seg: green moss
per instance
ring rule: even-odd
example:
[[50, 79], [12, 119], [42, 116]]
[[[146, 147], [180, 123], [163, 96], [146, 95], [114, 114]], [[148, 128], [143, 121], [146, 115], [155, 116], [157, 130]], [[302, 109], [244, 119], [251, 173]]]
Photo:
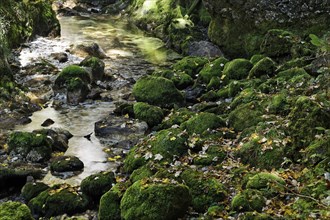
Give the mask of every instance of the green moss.
[[82, 80], [80, 78], [76, 77], [77, 78], [72, 78], [67, 81], [67, 87], [68, 91], [74, 91], [78, 90], [83, 91], [88, 91], [88, 87], [86, 83]]
[[261, 212], [263, 207], [266, 205], [266, 199], [265, 199], [260, 191], [251, 189], [247, 189], [236, 195], [233, 199], [231, 203], [232, 209], [236, 211], [256, 211]]
[[111, 189], [113, 184], [115, 183], [115, 177], [113, 172], [99, 172], [101, 173], [91, 175], [82, 180], [81, 185], [81, 191], [85, 194], [92, 198], [98, 203], [102, 195]]
[[263, 113], [259, 108], [258, 110], [258, 105], [255, 103], [252, 102], [240, 105], [235, 109], [229, 113], [228, 121], [230, 126], [234, 128], [235, 130], [240, 131], [244, 130], [245, 129], [256, 125], [260, 122], [264, 120], [261, 116], [263, 115]]
[[271, 58], [265, 57], [256, 63], [250, 71], [248, 77], [251, 78], [258, 78], [265, 75], [269, 77], [275, 75], [276, 65], [276, 64]]
[[212, 206], [208, 208], [207, 213], [206, 212], [207, 217], [209, 217], [213, 219], [219, 217], [221, 217], [223, 212], [224, 212], [224, 208], [220, 206]]
[[208, 84], [207, 85], [207, 90], [216, 89], [220, 88], [221, 84], [221, 81], [219, 77], [212, 77]]
[[22, 189], [21, 192], [22, 192], [21, 194], [23, 197], [27, 202], [29, 201], [43, 191], [47, 190], [49, 187], [49, 186], [41, 182], [38, 182], [34, 183], [26, 183]]
[[248, 60], [240, 58], [239, 59], [235, 59], [225, 64], [223, 72], [221, 77], [223, 81], [227, 83], [231, 80], [239, 80], [247, 78], [249, 74], [249, 72], [252, 68], [253, 67], [252, 63]]
[[298, 43], [297, 40], [297, 36], [296, 36], [292, 33], [291, 32], [279, 29], [271, 29], [266, 34], [261, 46], [261, 53], [272, 58], [276, 58], [286, 56], [290, 56], [291, 54], [291, 48], [292, 48], [294, 44]]
[[288, 61], [281, 65], [278, 70], [280, 72], [291, 69], [296, 68], [302, 68], [310, 64], [311, 63], [311, 59], [308, 57], [300, 57]]
[[226, 158], [226, 153], [221, 146], [216, 145], [214, 146], [209, 146], [205, 154], [201, 154], [194, 158], [193, 164], [198, 165], [208, 166], [214, 163], [219, 163], [224, 160], [225, 156]]
[[136, 169], [145, 164], [149, 160], [158, 160], [162, 163], [166, 163], [171, 162], [174, 156], [180, 156], [187, 152], [188, 147], [186, 143], [188, 137], [188, 133], [184, 132], [177, 128], [171, 128], [166, 130], [162, 130], [158, 132], [153, 136], [141, 142], [137, 145], [131, 149], [124, 162], [124, 168], [127, 172], [131, 172]]
[[326, 161], [330, 159], [330, 134], [329, 130], [323, 130], [325, 129], [320, 127], [318, 128], [321, 134], [319, 134], [317, 139], [316, 139], [305, 149], [303, 154], [304, 156], [304, 160], [307, 164], [314, 165], [318, 164], [322, 161]]
[[95, 82], [98, 80], [102, 80], [104, 75], [104, 73], [105, 63], [100, 59], [96, 57], [88, 57], [81, 61], [79, 65], [81, 66], [90, 67], [91, 69], [92, 81]]
[[163, 70], [160, 70], [155, 72], [151, 75], [156, 76], [160, 76], [172, 80], [175, 85], [178, 89], [184, 89], [188, 87], [189, 86], [193, 85], [194, 82], [191, 76], [186, 73], [182, 71]]
[[225, 126], [225, 122], [219, 117], [216, 115], [212, 113], [208, 113], [204, 112], [206, 113], [201, 113], [191, 118], [187, 121], [183, 123], [182, 124], [182, 129], [186, 129], [189, 134], [191, 134], [195, 133], [200, 134], [207, 130], [208, 129], [215, 129], [222, 126]]
[[204, 57], [191, 57], [187, 56], [189, 57], [185, 57], [181, 60], [175, 63], [172, 67], [174, 71], [179, 72], [183, 72], [189, 75], [193, 78], [196, 78], [196, 76], [208, 61], [208, 59]]
[[284, 190], [285, 182], [283, 179], [274, 174], [265, 172], [261, 172], [251, 177], [247, 183], [246, 188], [253, 189], [257, 189], [262, 191], [265, 192], [266, 195], [272, 195], [277, 192], [282, 191]]
[[171, 107], [174, 105], [180, 105], [184, 102], [184, 98], [182, 94], [177, 89], [172, 81], [162, 77], [145, 76], [147, 77], [143, 77], [137, 81], [133, 88], [133, 94], [138, 102], [145, 102], [149, 104], [164, 107]]
[[192, 205], [195, 210], [199, 212], [205, 212], [210, 205], [215, 205], [226, 199], [227, 194], [224, 185], [217, 179], [211, 176], [205, 176], [197, 171], [188, 169], [184, 170], [180, 176], [190, 189], [192, 197]]
[[265, 58], [265, 55], [260, 54], [256, 54], [254, 55], [250, 58], [250, 62], [254, 65], [258, 62], [264, 58]]
[[289, 107], [289, 105], [288, 96], [285, 91], [284, 92], [277, 94], [276, 94], [272, 96], [268, 105], [269, 112], [271, 113], [285, 115], [288, 113], [290, 105]]
[[133, 171], [131, 175], [130, 174], [130, 179], [132, 183], [133, 183], [139, 180], [153, 176], [155, 173], [150, 164], [149, 163]]
[[84, 168], [84, 164], [83, 163], [78, 157], [72, 156], [59, 156], [52, 161], [50, 165], [50, 170], [53, 172], [60, 172], [75, 171], [79, 171], [83, 169]]
[[166, 129], [171, 127], [174, 125], [179, 125], [186, 121], [194, 115], [194, 113], [186, 108], [181, 108], [174, 111], [170, 111], [172, 112], [165, 118], [160, 126], [159, 125], [160, 129]]
[[14, 220], [12, 219], [19, 220], [32, 220], [34, 219], [29, 209], [26, 205], [19, 202], [15, 202], [9, 201], [10, 202], [5, 202], [1, 204], [0, 205], [0, 219], [3, 220]]
[[147, 122], [147, 123], [149, 127], [153, 127], [157, 125], [161, 122], [164, 117], [164, 114], [162, 109], [158, 107], [150, 105], [146, 103], [140, 102], [134, 104], [133, 109], [135, 117], [136, 118], [143, 121]]
[[203, 82], [207, 84], [208, 84], [213, 77], [218, 77], [220, 78], [225, 65], [228, 61], [226, 58], [222, 57], [221, 57], [209, 63], [207, 63], [199, 73], [199, 79]]
[[28, 204], [28, 205], [32, 211], [32, 213], [40, 216], [44, 216], [47, 218], [54, 216], [60, 215], [65, 213], [69, 215], [75, 214], [86, 210], [89, 203], [87, 199], [84, 195], [80, 195], [75, 188], [65, 184], [60, 185], [56, 185], [49, 189], [40, 193], [37, 197], [33, 198]]
[[47, 137], [46, 135], [27, 132], [15, 132], [10, 135], [10, 137], [8, 143], [8, 151], [14, 153], [14, 154], [18, 154], [23, 157], [27, 160], [35, 162], [39, 162], [48, 160], [51, 156], [52, 150], [50, 141]]
[[66, 85], [71, 79], [76, 78], [80, 78], [83, 82], [88, 83], [90, 83], [91, 80], [89, 75], [88, 72], [81, 67], [76, 65], [69, 65], [62, 70], [58, 76], [55, 81], [55, 85], [59, 87], [62, 87]]
[[121, 219], [120, 214], [120, 202], [121, 198], [118, 194], [118, 193], [112, 190], [110, 190], [103, 195], [100, 200], [100, 204], [98, 214], [98, 219], [101, 220], [119, 220]]
[[191, 202], [191, 198], [188, 187], [184, 185], [176, 183], [167, 179], [146, 179], [139, 181], [135, 182], [132, 186], [128, 188], [123, 197], [120, 205], [122, 218], [127, 220], [136, 219], [158, 219], [163, 220], [172, 219], [176, 219], [183, 216], [186, 212]]
[[247, 212], [243, 214], [245, 215], [240, 218], [243, 220], [272, 220], [279, 219], [275, 217], [275, 218], [269, 215], [269, 214], [253, 212]]

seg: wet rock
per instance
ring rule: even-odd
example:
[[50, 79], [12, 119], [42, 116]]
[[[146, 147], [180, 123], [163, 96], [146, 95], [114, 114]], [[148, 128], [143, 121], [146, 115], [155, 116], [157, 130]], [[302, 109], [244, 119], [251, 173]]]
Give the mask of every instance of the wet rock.
[[49, 119], [47, 119], [40, 125], [43, 127], [47, 127], [55, 123], [53, 120], [48, 118]]
[[50, 159], [52, 151], [51, 141], [46, 135], [42, 134], [27, 132], [13, 132], [10, 136], [8, 143], [8, 151], [10, 155], [17, 156], [22, 160], [34, 162], [44, 162]]
[[158, 107], [150, 105], [146, 103], [139, 102], [134, 104], [133, 109], [135, 117], [136, 118], [143, 121], [147, 122], [147, 123], [149, 127], [153, 127], [161, 123], [162, 119], [164, 118], [164, 114], [162, 109]]
[[115, 183], [115, 177], [113, 172], [100, 172], [100, 173], [89, 176], [82, 180], [81, 185], [81, 191], [85, 194], [92, 198], [96, 203], [98, 203], [102, 195], [109, 191]]
[[103, 61], [96, 57], [88, 57], [79, 63], [80, 66], [89, 67], [91, 72], [91, 78], [92, 82], [96, 83], [98, 80], [102, 80], [104, 76], [104, 72], [105, 64]]
[[58, 53], [52, 53], [51, 56], [52, 58], [60, 62], [60, 63], [64, 63], [68, 61], [68, 55], [66, 53], [62, 52]]
[[79, 56], [84, 57], [89, 56], [93, 56], [98, 58], [103, 59], [108, 57], [103, 50], [98, 44], [94, 43], [88, 43], [84, 44], [80, 44], [73, 46], [73, 48], [69, 51], [72, 53]]
[[[157, 181], [152, 179], [147, 179], [145, 180], [137, 181], [126, 191], [121, 201], [120, 207], [121, 211], [121, 216], [126, 219], [176, 219], [182, 217], [186, 212], [191, 202], [191, 198], [188, 187], [184, 185], [176, 183], [175, 181], [167, 183], [162, 183], [161, 178], [158, 183]], [[156, 194], [157, 200], [154, 199]]]
[[188, 48], [187, 55], [191, 56], [210, 57], [208, 58], [214, 57], [218, 57], [223, 56], [223, 54], [217, 45], [214, 44], [208, 41], [196, 41], [189, 43]]
[[84, 165], [82, 161], [77, 157], [73, 156], [60, 156], [58, 157], [57, 157], [51, 162], [50, 169], [54, 174], [62, 172], [77, 171], [82, 171], [84, 167]]
[[26, 220], [32, 220], [34, 219], [28, 207], [24, 204], [19, 202], [14, 202], [11, 201], [7, 202], [0, 204], [0, 219], [4, 219]]
[[128, 148], [133, 145], [138, 141], [140, 137], [144, 135], [148, 128], [148, 125], [144, 122], [140, 122], [127, 118], [126, 118], [112, 115], [104, 119], [95, 123], [94, 131], [96, 136], [101, 138], [102, 141], [110, 140], [111, 143], [125, 148]]
[[[90, 83], [91, 81], [91, 79], [87, 71], [82, 68], [82, 67], [75, 65], [69, 65], [62, 70], [58, 76], [55, 81], [54, 88], [56, 90], [64, 87], [69, 85], [71, 79], [75, 79], [77, 78], [81, 79], [84, 83]], [[73, 81], [72, 84], [74, 83]]]
[[89, 203], [87, 198], [79, 193], [76, 188], [73, 187], [66, 184], [62, 184], [60, 185], [56, 185], [42, 192], [36, 197], [31, 200], [28, 205], [34, 215], [39, 216], [44, 216], [47, 218], [67, 213], [65, 214], [71, 215], [82, 212], [86, 210]]
[[51, 139], [51, 143], [52, 151], [54, 151], [65, 152], [68, 148], [68, 143], [69, 139], [73, 136], [71, 133], [66, 130], [65, 130], [58, 128], [54, 128], [52, 129], [43, 129], [32, 131], [35, 133], [43, 134], [50, 138]]
[[77, 3], [86, 3], [96, 7], [101, 7], [106, 6], [112, 4], [113, 4], [117, 1], [115, 0], [77, 0]]
[[25, 168], [10, 168], [6, 167], [8, 168], [0, 168], [0, 198], [7, 196], [11, 193], [19, 191], [24, 185], [26, 182], [27, 176], [32, 176], [37, 179], [38, 178], [40, 178], [42, 173], [41, 170], [37, 169]]
[[74, 78], [69, 80], [67, 87], [67, 102], [68, 104], [77, 105], [81, 102], [82, 102], [86, 99], [89, 92], [90, 91], [88, 85], [79, 78]]
[[185, 97], [187, 102], [194, 103], [198, 102], [198, 98], [203, 94], [204, 94], [206, 90], [205, 86], [201, 85], [202, 84], [197, 84], [197, 85], [192, 87], [188, 87], [185, 91]]

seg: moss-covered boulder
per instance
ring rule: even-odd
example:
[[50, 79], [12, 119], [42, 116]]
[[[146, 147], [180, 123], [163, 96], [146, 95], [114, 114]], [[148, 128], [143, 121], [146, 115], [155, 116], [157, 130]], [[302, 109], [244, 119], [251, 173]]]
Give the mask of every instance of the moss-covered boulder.
[[76, 188], [74, 188], [66, 184], [56, 185], [42, 192], [36, 197], [31, 200], [28, 205], [34, 215], [40, 216], [44, 216], [47, 218], [63, 214], [67, 214], [70, 215], [82, 212], [86, 210], [88, 206], [89, 202], [86, 196], [79, 194]]
[[200, 134], [209, 129], [211, 130], [214, 129], [218, 128], [222, 126], [225, 126], [225, 122], [218, 116], [212, 113], [203, 112], [191, 118], [182, 124], [182, 129], [186, 129], [189, 134], [191, 134], [195, 133]]
[[147, 122], [147, 123], [149, 127], [153, 127], [157, 125], [161, 122], [164, 117], [164, 115], [163, 110], [159, 107], [150, 105], [146, 103], [140, 102], [134, 104], [133, 109], [135, 117], [136, 118], [143, 121]]
[[172, 67], [174, 71], [179, 72], [183, 72], [189, 75], [193, 78], [196, 78], [197, 76], [197, 75], [204, 66], [207, 62], [208, 64], [208, 59], [204, 57], [191, 57], [187, 56], [189, 57], [184, 57], [184, 58], [176, 62]]
[[266, 199], [260, 191], [252, 189], [247, 189], [237, 194], [233, 199], [231, 203], [231, 204], [233, 210], [242, 212], [247, 211], [254, 211], [261, 212], [263, 207], [266, 205]]
[[23, 197], [27, 202], [31, 200], [31, 199], [35, 197], [40, 193], [48, 189], [49, 187], [49, 186], [41, 182], [34, 182], [36, 183], [27, 182], [23, 187], [21, 191], [21, 194]]
[[50, 139], [48, 139], [46, 135], [38, 133], [24, 132], [13, 132], [10, 136], [8, 143], [8, 151], [11, 155], [15, 155], [25, 160], [33, 162], [43, 162], [50, 159], [52, 151], [51, 143]]
[[77, 65], [69, 65], [62, 70], [58, 76], [55, 81], [55, 87], [57, 88], [61, 88], [67, 86], [70, 82], [71, 79], [79, 78], [80, 79], [85, 83], [90, 83], [91, 79], [89, 74], [86, 70], [81, 67]]
[[207, 63], [199, 73], [199, 77], [201, 80], [203, 82], [207, 84], [208, 84], [213, 77], [218, 77], [220, 78], [225, 65], [228, 61], [225, 57], [220, 57], [209, 63]]
[[97, 82], [98, 80], [102, 80], [104, 76], [105, 63], [99, 58], [95, 57], [87, 57], [82, 61], [81, 61], [79, 65], [82, 66], [90, 68], [91, 74], [91, 78], [92, 82]]
[[239, 59], [235, 59], [226, 63], [223, 70], [221, 78], [224, 82], [228, 83], [231, 80], [239, 80], [247, 78], [249, 74], [249, 72], [253, 67], [253, 65], [249, 60], [241, 58], [237, 58]]
[[181, 92], [177, 89], [172, 81], [162, 77], [147, 76], [143, 77], [137, 81], [133, 88], [133, 94], [135, 98], [138, 102], [145, 102], [154, 105], [164, 107], [171, 107], [174, 105], [182, 105], [184, 102], [184, 98]]
[[34, 219], [29, 209], [26, 205], [19, 202], [15, 202], [9, 201], [1, 204], [0, 205], [0, 219], [5, 220], [14, 220], [12, 219], [19, 220], [32, 220]]
[[188, 187], [169, 179], [146, 179], [139, 181], [135, 182], [132, 186], [128, 188], [123, 197], [121, 201], [120, 207], [121, 211], [121, 217], [128, 220], [132, 219], [176, 219], [184, 216], [191, 202], [191, 196]]
[[68, 80], [66, 85], [67, 87], [67, 103], [68, 103], [76, 105], [85, 100], [89, 92], [89, 88], [86, 82], [85, 82], [80, 78], [76, 77]]
[[53, 172], [63, 172], [76, 171], [80, 171], [84, 168], [84, 164], [83, 163], [78, 157], [74, 156], [58, 156], [60, 157], [56, 157], [51, 163], [50, 166], [50, 170]]
[[148, 160], [155, 160], [161, 163], [171, 162], [175, 156], [180, 156], [186, 153], [188, 149], [187, 142], [188, 136], [187, 132], [182, 131], [178, 128], [169, 128], [171, 129], [162, 130], [158, 132], [153, 136], [145, 140], [140, 142], [132, 148], [125, 159], [124, 164], [124, 170], [128, 172], [132, 172], [136, 169], [147, 163]]
[[183, 71], [178, 71], [168, 70], [164, 69], [166, 70], [160, 70], [156, 71], [151, 75], [156, 76], [160, 76], [169, 79], [174, 83], [177, 88], [181, 90], [193, 85], [194, 83], [194, 81], [192, 77]]
[[163, 123], [159, 126], [161, 130], [162, 129], [167, 129], [173, 126], [174, 125], [179, 125], [187, 120], [196, 114], [186, 108], [179, 108], [181, 109], [172, 110], [169, 115], [167, 115], [162, 122]]
[[107, 192], [101, 197], [100, 202], [98, 213], [98, 219], [101, 220], [120, 220], [121, 218], [120, 202], [125, 192], [130, 185], [128, 182], [120, 182], [115, 185]]
[[275, 174], [264, 172], [262, 172], [255, 175], [250, 178], [249, 179], [246, 185], [246, 188], [259, 190], [263, 192], [265, 196], [270, 196], [276, 194], [277, 192], [284, 191], [286, 182], [281, 178]]
[[195, 210], [199, 212], [206, 212], [209, 206], [217, 204], [226, 199], [227, 193], [225, 188], [223, 184], [218, 180], [214, 177], [205, 175], [204, 174], [190, 169], [186, 169], [188, 170], [183, 171], [180, 177], [186, 183], [189, 188], [191, 192], [192, 198], [192, 206]]
[[99, 202], [99, 200], [103, 194], [110, 190], [115, 183], [115, 179], [114, 174], [113, 172], [99, 172], [101, 173], [91, 175], [82, 180], [81, 185], [81, 191], [85, 194], [92, 198], [96, 201]]
[[250, 70], [248, 78], [258, 78], [262, 76], [266, 76], [270, 77], [274, 75], [275, 75], [276, 65], [276, 64], [271, 58], [267, 57], [266, 57], [255, 63], [252, 69]]

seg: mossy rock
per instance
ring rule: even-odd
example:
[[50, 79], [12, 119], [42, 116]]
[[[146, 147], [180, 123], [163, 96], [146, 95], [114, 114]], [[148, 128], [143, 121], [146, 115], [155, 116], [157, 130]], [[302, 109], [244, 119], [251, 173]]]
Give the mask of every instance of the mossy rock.
[[131, 175], [130, 174], [130, 179], [132, 183], [136, 182], [136, 181], [151, 177], [157, 172], [152, 168], [152, 164], [149, 163], [133, 171]]
[[246, 212], [242, 217], [241, 215], [241, 219], [244, 220], [275, 220], [280, 218], [272, 217], [271, 215], [263, 213], [251, 212]]
[[177, 89], [172, 81], [162, 77], [145, 76], [139, 79], [136, 83], [133, 88], [133, 94], [135, 98], [138, 102], [145, 102], [149, 104], [158, 106], [163, 107], [172, 107], [175, 105], [182, 105], [184, 102], [184, 98], [181, 92]]
[[208, 84], [213, 77], [218, 77], [220, 78], [225, 65], [228, 61], [226, 58], [222, 57], [221, 57], [209, 63], [207, 63], [199, 73], [199, 79], [203, 82], [207, 84]]
[[330, 159], [330, 131], [325, 129], [321, 127], [319, 127], [320, 136], [320, 137], [312, 142], [303, 152], [304, 162], [311, 165], [316, 165], [323, 161], [329, 161]]
[[173, 126], [174, 125], [180, 125], [187, 120], [196, 114], [186, 108], [181, 108], [179, 109], [173, 111], [173, 109], [170, 114], [165, 118], [164, 119], [159, 127], [161, 129], [167, 129]]
[[276, 64], [271, 58], [267, 57], [266, 57], [262, 59], [255, 64], [254, 65], [252, 69], [250, 70], [248, 78], [258, 78], [265, 75], [269, 77], [275, 76]]
[[186, 153], [188, 148], [186, 143], [188, 138], [188, 134], [177, 128], [169, 128], [171, 129], [162, 130], [158, 132], [152, 137], [147, 138], [145, 141], [142, 141], [132, 148], [125, 159], [124, 164], [124, 171], [131, 172], [147, 163], [148, 160], [157, 160], [161, 163], [167, 163], [172, 161], [174, 156], [180, 156]]
[[257, 54], [253, 55], [250, 59], [250, 62], [254, 65], [261, 60], [266, 57], [265, 55], [261, 54]]
[[89, 202], [86, 196], [79, 194], [76, 189], [66, 184], [56, 185], [47, 190], [43, 191], [36, 197], [31, 200], [28, 204], [29, 207], [32, 211], [32, 213], [38, 216], [44, 216], [47, 218], [63, 214], [67, 214], [70, 215], [82, 212], [86, 210], [88, 206]]
[[193, 85], [194, 83], [194, 81], [192, 77], [186, 73], [182, 71], [164, 70], [160, 70], [155, 72], [151, 75], [155, 76], [162, 77], [166, 78], [170, 80], [175, 84], [176, 88], [180, 89], [181, 90]]
[[249, 74], [249, 72], [253, 67], [253, 65], [249, 60], [241, 58], [239, 58], [228, 62], [228, 63], [225, 64], [222, 74], [221, 78], [227, 85], [230, 80], [239, 80], [247, 78]]
[[278, 94], [274, 94], [271, 98], [268, 105], [268, 109], [270, 113], [283, 115], [287, 115], [289, 112], [290, 108], [290, 104], [288, 99], [288, 95], [285, 90], [284, 92]]
[[83, 162], [77, 157], [75, 156], [58, 156], [60, 157], [56, 157], [51, 163], [50, 166], [50, 170], [53, 172], [64, 172], [75, 171], [79, 171], [83, 170], [84, 166]]
[[163, 110], [159, 107], [150, 105], [146, 103], [140, 102], [134, 104], [133, 109], [135, 117], [136, 118], [140, 120], [145, 121], [148, 125], [149, 127], [153, 127], [161, 123], [164, 117], [164, 115]]
[[91, 68], [91, 79], [93, 82], [97, 82], [98, 80], [102, 80], [104, 76], [105, 63], [99, 58], [97, 57], [87, 57], [82, 61], [81, 61], [79, 65], [82, 66]]
[[196, 157], [195, 158], [194, 157], [193, 164], [198, 165], [209, 166], [209, 165], [221, 163], [221, 161], [223, 161], [226, 156], [226, 151], [225, 153], [222, 147], [217, 145], [212, 145], [214, 146], [209, 146], [205, 154], [200, 154]]
[[21, 191], [21, 194], [23, 197], [27, 202], [31, 200], [31, 199], [35, 197], [40, 193], [48, 189], [49, 187], [49, 186], [41, 182], [37, 182], [33, 183], [30, 182], [25, 184]]
[[184, 216], [191, 202], [191, 197], [188, 186], [182, 185], [168, 179], [147, 179], [135, 182], [132, 186], [128, 188], [123, 197], [121, 201], [120, 207], [121, 211], [121, 217], [128, 220], [139, 219], [161, 219], [165, 220], [170, 219], [176, 219]]
[[310, 64], [311, 62], [311, 61], [310, 57], [298, 57], [300, 58], [295, 58], [284, 63], [279, 67], [278, 72], [280, 72], [295, 68], [303, 68]]
[[261, 45], [261, 53], [272, 58], [276, 58], [280, 57], [291, 56], [291, 48], [292, 48], [294, 44], [298, 43], [297, 40], [297, 36], [296, 36], [292, 33], [288, 31], [279, 29], [272, 29], [267, 32]]
[[181, 60], [175, 63], [172, 67], [174, 71], [179, 72], [183, 72], [189, 75], [193, 78], [196, 78], [197, 75], [204, 66], [205, 64], [209, 62], [207, 58], [203, 57], [191, 57], [187, 56], [189, 57], [185, 57]]
[[192, 197], [192, 206], [196, 211], [200, 212], [204, 212], [212, 205], [217, 204], [226, 199], [227, 193], [223, 184], [219, 180], [214, 177], [210, 176], [204, 176], [203, 173], [189, 169], [182, 171], [180, 176], [190, 189]]
[[66, 86], [72, 78], [80, 78], [83, 82], [88, 83], [92, 82], [91, 81], [91, 79], [89, 73], [83, 68], [77, 65], [69, 65], [62, 70], [58, 76], [55, 81], [55, 87], [61, 88]]
[[220, 88], [221, 84], [221, 82], [220, 77], [212, 77], [208, 84], [207, 85], [207, 90], [217, 89]]
[[51, 156], [52, 150], [50, 138], [49, 140], [46, 135], [38, 133], [24, 132], [15, 132], [10, 135], [10, 137], [8, 143], [8, 152], [11, 154], [18, 155], [22, 157], [28, 161], [35, 162], [43, 162], [48, 160]]
[[252, 102], [251, 103], [243, 104], [240, 105], [235, 109], [229, 113], [228, 119], [229, 125], [235, 129], [237, 131], [242, 131], [245, 129], [256, 125], [264, 120], [262, 117], [263, 113], [258, 107], [260, 107]]
[[216, 115], [212, 113], [203, 112], [205, 113], [201, 113], [191, 118], [182, 124], [182, 129], [186, 129], [189, 134], [191, 134], [195, 133], [200, 134], [209, 129], [211, 130], [214, 129], [218, 128], [222, 126], [225, 126], [225, 122], [219, 117]]
[[321, 106], [330, 106], [330, 103], [326, 97], [326, 96], [317, 95], [313, 98], [306, 96], [300, 96], [296, 101], [292, 110], [289, 115], [290, 122], [289, 125], [290, 133], [295, 141], [295, 145], [298, 149], [305, 146], [310, 144], [311, 140], [313, 140], [318, 131], [317, 129], [318, 127], [328, 129], [330, 128], [330, 114], [328, 110]]
[[263, 207], [266, 205], [266, 198], [264, 198], [262, 193], [260, 191], [252, 189], [247, 189], [237, 194], [233, 199], [231, 203], [231, 204], [233, 210], [242, 212], [247, 211], [254, 211], [261, 212]]
[[206, 216], [210, 218], [210, 219], [214, 219], [218, 218], [222, 216], [224, 211], [224, 207], [214, 205], [214, 206], [209, 207], [207, 211]]
[[135, 117], [134, 113], [134, 109], [133, 108], [134, 104], [130, 103], [129, 103], [123, 102], [125, 103], [116, 103], [116, 107], [114, 111], [115, 114], [121, 116], [129, 115], [127, 116], [132, 117], [134, 118]]
[[120, 202], [125, 192], [130, 185], [129, 181], [125, 182], [119, 182], [115, 185], [107, 192], [101, 197], [100, 202], [98, 213], [98, 219], [101, 220], [120, 220], [121, 218]]
[[84, 96], [86, 96], [88, 93], [89, 89], [87, 84], [81, 79], [77, 77], [73, 78], [70, 78], [67, 82], [67, 89], [69, 92], [80, 91], [86, 91]]
[[81, 187], [82, 192], [87, 195], [95, 201], [98, 202], [103, 194], [110, 190], [115, 183], [115, 177], [113, 172], [99, 172], [101, 173], [91, 175], [82, 180], [80, 188]]
[[33, 216], [32, 216], [31, 212], [28, 207], [24, 204], [19, 202], [8, 201], [1, 204], [0, 205], [0, 219], [3, 220], [34, 220]]
[[261, 172], [249, 178], [249, 179], [246, 185], [246, 188], [251, 189], [255, 189], [259, 190], [263, 192], [265, 196], [271, 196], [281, 191], [284, 191], [285, 184], [286, 184], [284, 180], [278, 176], [274, 174], [266, 172]]

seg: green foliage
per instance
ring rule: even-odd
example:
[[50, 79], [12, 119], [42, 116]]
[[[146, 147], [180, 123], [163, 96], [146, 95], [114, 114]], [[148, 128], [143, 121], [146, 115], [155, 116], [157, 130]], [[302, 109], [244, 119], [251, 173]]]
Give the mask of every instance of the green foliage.
[[309, 36], [311, 40], [311, 43], [318, 48], [321, 52], [326, 53], [330, 52], [330, 45], [329, 41], [325, 40], [326, 39], [321, 39], [317, 36], [314, 34], [310, 34]]
[[3, 220], [14, 220], [12, 219], [19, 220], [32, 220], [34, 219], [29, 209], [26, 205], [19, 202], [15, 202], [9, 201], [10, 202], [5, 202], [1, 204], [0, 205], [0, 219]]
[[252, 189], [247, 189], [242, 192], [236, 195], [233, 199], [231, 205], [233, 210], [240, 211], [256, 211], [261, 212], [262, 208], [266, 205], [266, 199], [265, 199], [260, 191]]
[[182, 124], [182, 129], [186, 129], [189, 134], [198, 133], [196, 134], [201, 134], [205, 131], [209, 129], [215, 129], [222, 126], [225, 126], [225, 122], [219, 117], [216, 115], [212, 113], [208, 113], [204, 112], [206, 113], [201, 113], [191, 118], [187, 121]]

